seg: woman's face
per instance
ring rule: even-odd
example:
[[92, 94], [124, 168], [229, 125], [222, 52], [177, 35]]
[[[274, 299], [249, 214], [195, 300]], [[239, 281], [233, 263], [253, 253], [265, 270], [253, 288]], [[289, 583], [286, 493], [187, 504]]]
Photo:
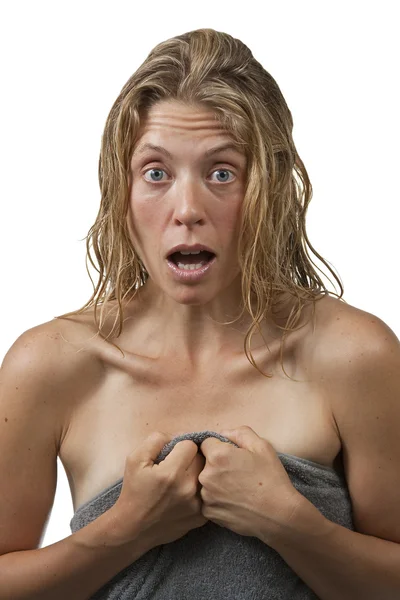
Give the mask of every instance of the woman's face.
[[[246, 155], [234, 147], [234, 141], [216, 120], [213, 111], [202, 107], [193, 107], [174, 101], [162, 101], [153, 106], [142, 124], [131, 162], [128, 222], [133, 244], [153, 282], [167, 294], [178, 302], [186, 304], [203, 304], [209, 302], [236, 279], [240, 272], [237, 260], [238, 222], [244, 195], [246, 174]], [[190, 247], [199, 244], [206, 246], [215, 256], [211, 262], [205, 253], [190, 256], [174, 254], [168, 259], [175, 246], [184, 244]], [[194, 271], [185, 269], [183, 265], [188, 263], [205, 266]], [[230, 149], [209, 151], [228, 144], [232, 145]], [[150, 145], [160, 147], [153, 150]]]

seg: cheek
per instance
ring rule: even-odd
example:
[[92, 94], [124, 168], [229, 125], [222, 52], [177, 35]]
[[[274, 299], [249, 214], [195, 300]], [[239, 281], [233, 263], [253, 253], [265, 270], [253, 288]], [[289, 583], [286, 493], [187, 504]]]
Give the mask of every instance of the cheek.
[[132, 222], [134, 226], [137, 230], [142, 231], [147, 231], [148, 227], [152, 228], [152, 225], [155, 221], [156, 215], [153, 211], [149, 210], [149, 207], [141, 206], [135, 206], [132, 213]]
[[219, 233], [221, 238], [225, 238], [226, 242], [231, 242], [233, 243], [237, 236], [239, 231], [239, 225], [240, 211], [235, 208], [234, 210], [224, 211], [219, 215], [216, 224]]
[[161, 223], [161, 216], [160, 211], [150, 204], [140, 203], [131, 204], [129, 210], [129, 229], [134, 243], [136, 243], [143, 251], [149, 244], [154, 245], [155, 235], [159, 239]]

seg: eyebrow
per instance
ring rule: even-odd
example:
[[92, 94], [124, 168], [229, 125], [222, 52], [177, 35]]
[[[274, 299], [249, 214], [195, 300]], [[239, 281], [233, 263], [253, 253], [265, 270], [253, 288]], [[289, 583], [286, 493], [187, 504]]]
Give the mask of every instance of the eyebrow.
[[[162, 153], [170, 159], [173, 158], [172, 154], [166, 149], [161, 146], [150, 144], [152, 143], [144, 143], [138, 147], [134, 153], [134, 155], [138, 155], [143, 154], [146, 150], [150, 150]], [[203, 155], [207, 158], [219, 152], [230, 150], [232, 150], [237, 153], [243, 155], [236, 145], [232, 143], [226, 143], [226, 144], [214, 147], [206, 151]]]

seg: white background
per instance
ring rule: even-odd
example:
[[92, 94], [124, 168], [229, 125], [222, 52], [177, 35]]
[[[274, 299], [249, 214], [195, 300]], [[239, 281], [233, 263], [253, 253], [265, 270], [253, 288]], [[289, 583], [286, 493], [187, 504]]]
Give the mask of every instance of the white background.
[[[3, 4], [0, 13], [2, 70], [1, 113], [1, 223], [0, 250], [1, 272], [0, 317], [1, 321], [0, 360], [21, 333], [62, 313], [82, 307], [93, 291], [85, 266], [85, 237], [96, 216], [100, 199], [97, 175], [100, 141], [107, 114], [124, 84], [158, 42], [202, 26], [224, 31], [246, 42], [255, 57], [278, 82], [294, 118], [294, 140], [315, 189], [308, 213], [307, 232], [312, 245], [338, 272], [345, 286], [345, 301], [382, 319], [400, 336], [398, 247], [399, 235], [399, 39], [396, 1], [355, 2], [286, 1], [202, 2], [189, 5], [185, 2], [84, 1], [54, 2], [36, 0]], [[70, 535], [69, 523], [73, 510], [68, 483], [62, 464], [58, 460], [58, 483], [53, 510], [42, 545], [46, 546]], [[328, 281], [324, 280], [330, 290], [338, 291]]]

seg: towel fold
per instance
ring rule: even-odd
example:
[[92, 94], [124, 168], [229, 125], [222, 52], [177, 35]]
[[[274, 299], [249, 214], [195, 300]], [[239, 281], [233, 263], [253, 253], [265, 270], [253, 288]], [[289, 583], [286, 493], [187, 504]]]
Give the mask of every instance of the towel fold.
[[[176, 541], [153, 548], [119, 573], [93, 595], [90, 600], [189, 600], [209, 599], [217, 600], [318, 600], [317, 596], [297, 575], [274, 549], [255, 537], [242, 536], [210, 521], [203, 526], [192, 530]], [[326, 518], [354, 531], [351, 502], [343, 472], [290, 454], [277, 453], [295, 488], [319, 509]], [[113, 506], [121, 493], [123, 477], [78, 508], [70, 522], [71, 533], [87, 525]], [[238, 447], [234, 442], [213, 431], [201, 431], [177, 436], [167, 444], [154, 462], [160, 463], [180, 440], [190, 439], [200, 446], [205, 438], [214, 437]]]

